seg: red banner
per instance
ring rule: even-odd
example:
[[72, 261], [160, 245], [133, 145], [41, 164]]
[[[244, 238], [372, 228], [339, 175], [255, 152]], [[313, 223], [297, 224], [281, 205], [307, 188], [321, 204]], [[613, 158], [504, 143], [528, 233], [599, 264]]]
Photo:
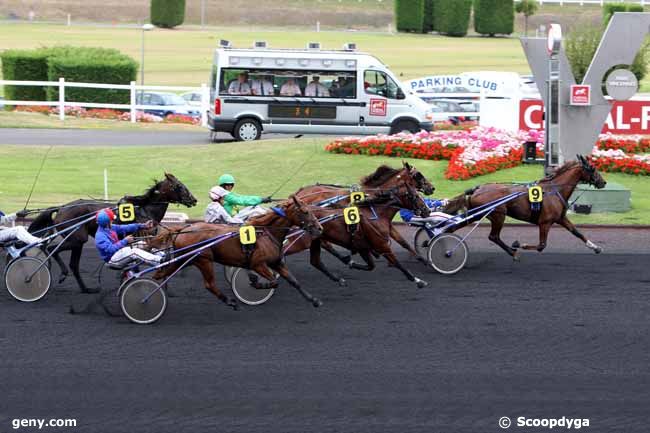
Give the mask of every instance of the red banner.
[[[612, 109], [608, 117], [602, 130], [603, 133], [610, 132], [614, 134], [637, 134], [650, 135], [650, 101], [614, 101]], [[528, 130], [535, 129], [540, 130], [544, 129], [543, 114], [543, 103], [539, 100], [520, 100], [519, 126], [521, 130]]]

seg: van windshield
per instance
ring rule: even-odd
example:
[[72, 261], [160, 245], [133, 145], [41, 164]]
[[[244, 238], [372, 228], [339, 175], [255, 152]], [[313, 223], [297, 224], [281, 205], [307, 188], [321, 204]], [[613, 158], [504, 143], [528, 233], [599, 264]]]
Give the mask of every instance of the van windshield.
[[263, 70], [257, 69], [223, 68], [221, 72], [221, 78], [219, 88], [219, 95], [255, 96], [260, 97], [297, 97], [320, 98], [339, 98], [352, 99], [356, 98], [357, 77], [356, 72], [344, 71], [316, 70]]

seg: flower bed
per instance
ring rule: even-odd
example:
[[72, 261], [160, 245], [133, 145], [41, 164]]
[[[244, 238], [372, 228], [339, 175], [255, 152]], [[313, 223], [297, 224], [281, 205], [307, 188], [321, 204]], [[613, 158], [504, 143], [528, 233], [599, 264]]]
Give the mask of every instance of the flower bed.
[[[110, 109], [100, 109], [92, 108], [88, 109], [81, 107], [75, 107], [65, 106], [65, 115], [80, 118], [91, 118], [107, 120], [126, 121], [131, 121], [130, 112]], [[201, 119], [183, 115], [170, 115], [165, 118], [146, 113], [142, 111], [136, 111], [136, 122], [153, 123], [157, 122], [174, 123], [199, 125]], [[59, 115], [59, 107], [39, 106], [17, 106], [14, 111], [21, 112], [28, 112], [39, 113], [49, 115]]]
[[382, 135], [358, 138], [352, 137], [341, 138], [326, 146], [327, 151], [335, 153], [377, 155], [435, 160], [446, 159], [450, 161], [445, 172], [446, 179], [462, 180], [522, 164], [522, 144], [526, 141], [536, 141], [540, 152], [542, 148], [543, 135], [536, 131], [511, 133], [500, 130], [475, 126], [468, 130], [438, 130], [413, 134]]

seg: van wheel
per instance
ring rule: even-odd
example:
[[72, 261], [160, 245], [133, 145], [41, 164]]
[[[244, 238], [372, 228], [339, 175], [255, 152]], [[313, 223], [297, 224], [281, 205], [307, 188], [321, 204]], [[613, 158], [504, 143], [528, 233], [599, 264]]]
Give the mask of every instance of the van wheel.
[[234, 128], [233, 134], [234, 138], [238, 141], [252, 141], [257, 140], [260, 138], [262, 130], [260, 123], [257, 120], [248, 118], [249, 119], [243, 119], [237, 122]]
[[416, 133], [420, 131], [420, 127], [416, 122], [409, 120], [398, 120], [393, 126], [391, 130], [391, 134], [395, 134], [403, 132], [412, 133]]

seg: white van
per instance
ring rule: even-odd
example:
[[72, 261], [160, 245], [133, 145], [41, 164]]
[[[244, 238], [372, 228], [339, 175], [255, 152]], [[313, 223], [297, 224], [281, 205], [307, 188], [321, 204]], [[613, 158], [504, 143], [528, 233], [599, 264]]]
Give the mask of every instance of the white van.
[[348, 44], [340, 51], [320, 50], [319, 45], [313, 43], [306, 50], [267, 49], [264, 43], [257, 42], [254, 49], [229, 49], [227, 41], [222, 41], [222, 47], [215, 51], [210, 83], [212, 105], [208, 118], [209, 128], [214, 133], [219, 131], [230, 133], [237, 140], [249, 141], [259, 139], [262, 133], [321, 134], [358, 135], [410, 131], [431, 130], [433, 115], [431, 108], [417, 96], [403, 90], [402, 86], [389, 69], [373, 56], [353, 51], [353, 44]]

